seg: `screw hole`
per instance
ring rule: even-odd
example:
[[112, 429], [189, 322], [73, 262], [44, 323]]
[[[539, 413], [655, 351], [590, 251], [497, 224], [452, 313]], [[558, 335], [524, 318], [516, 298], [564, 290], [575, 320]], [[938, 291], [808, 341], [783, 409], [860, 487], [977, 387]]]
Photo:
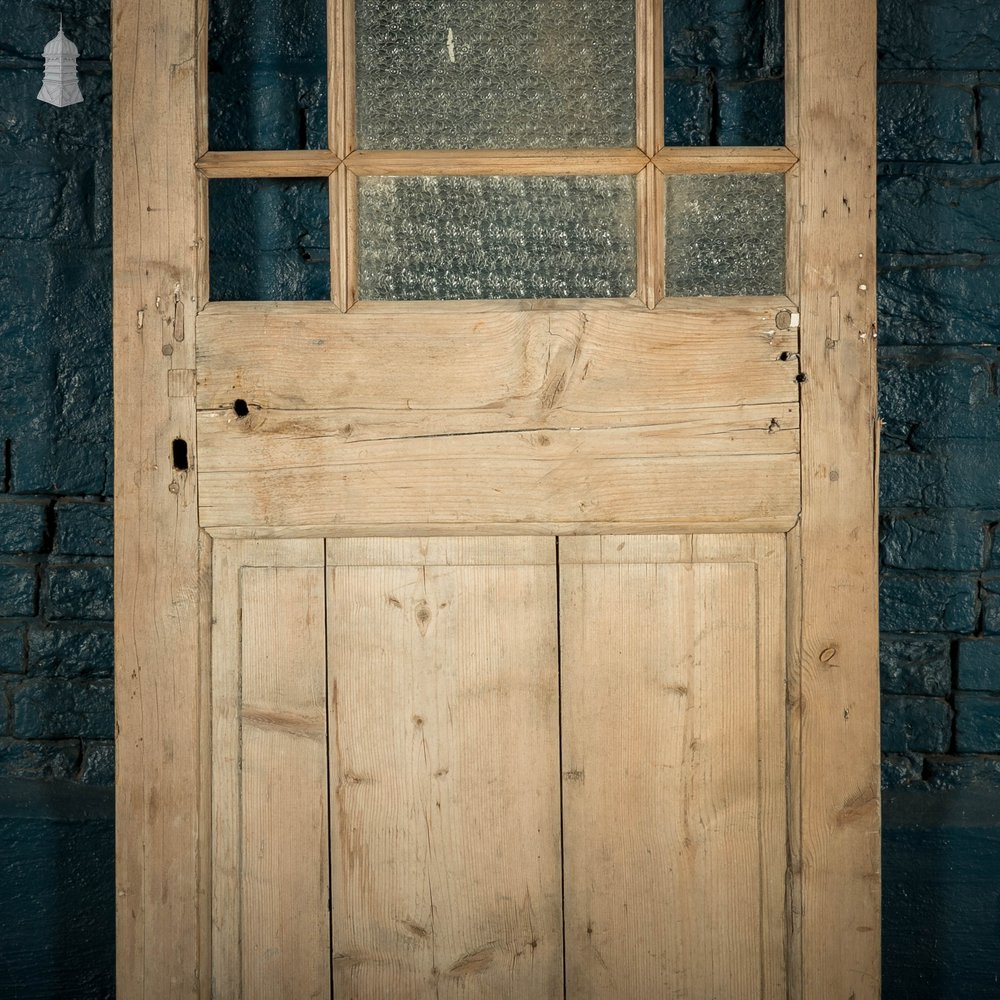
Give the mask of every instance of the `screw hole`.
[[241, 418], [247, 416], [249, 413], [249, 406], [245, 399], [239, 398], [234, 401], [233, 410], [237, 417]]
[[189, 469], [188, 446], [187, 442], [183, 439], [178, 438], [173, 441], [172, 446], [172, 458], [173, 468], [178, 471], [186, 471]]
[[779, 354], [779, 360], [783, 362], [789, 360], [790, 356], [790, 352], [784, 351]]

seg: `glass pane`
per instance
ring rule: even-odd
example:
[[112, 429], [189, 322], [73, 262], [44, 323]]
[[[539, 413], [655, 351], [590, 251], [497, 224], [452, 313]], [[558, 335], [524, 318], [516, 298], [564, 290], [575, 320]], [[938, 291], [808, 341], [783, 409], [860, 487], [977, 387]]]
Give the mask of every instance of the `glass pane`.
[[665, 118], [665, 142], [669, 146], [783, 145], [784, 137], [784, 0], [667, 0], [664, 4]]
[[209, 195], [210, 251], [210, 298], [214, 300], [317, 300], [330, 298], [329, 205], [326, 180], [309, 178], [292, 180], [228, 179], [211, 181]]
[[668, 296], [784, 294], [785, 228], [784, 174], [735, 174], [731, 175], [679, 175], [666, 177], [665, 220], [666, 244], [666, 288]]
[[326, 0], [211, 0], [209, 34], [209, 148], [221, 150], [282, 149], [327, 149], [326, 46]]
[[633, 0], [356, 0], [357, 137], [359, 148], [540, 148], [635, 145], [635, 6]]
[[629, 296], [636, 286], [636, 220], [635, 179], [630, 176], [567, 177], [522, 176], [482, 177], [359, 177], [359, 289], [362, 299], [456, 299], [587, 297]]

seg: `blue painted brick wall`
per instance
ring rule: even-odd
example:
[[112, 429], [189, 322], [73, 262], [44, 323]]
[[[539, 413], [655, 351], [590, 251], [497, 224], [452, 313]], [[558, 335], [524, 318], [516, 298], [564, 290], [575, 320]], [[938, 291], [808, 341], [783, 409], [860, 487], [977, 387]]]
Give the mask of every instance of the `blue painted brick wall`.
[[[1000, 142], [1000, 119], [995, 110], [1000, 78], [1000, 7], [978, 0], [882, 0], [879, 35], [879, 96], [880, 406], [884, 422], [881, 491], [883, 737], [887, 783], [920, 779], [934, 766], [936, 755], [961, 761], [962, 754], [1000, 753], [1000, 716], [986, 691], [996, 691], [999, 669], [991, 664], [992, 645], [986, 638], [999, 623], [1000, 562], [995, 561], [995, 534], [1000, 515], [1000, 396], [997, 383], [1000, 342], [1000, 174], [993, 151]], [[901, 769], [897, 754], [906, 754], [910, 767]]]
[[[885, 423], [882, 462], [882, 674], [886, 843], [885, 996], [935, 1000], [989, 996], [1000, 949], [992, 917], [1000, 907], [1000, 842], [987, 805], [1000, 815], [1000, 327], [1000, 5], [991, 0], [881, 0], [879, 35], [880, 271], [880, 403]], [[0, 4], [0, 686], [0, 890], [10, 926], [0, 997], [108, 997], [113, 989], [110, 786], [113, 775], [111, 593], [110, 79], [107, 0], [24, 0]], [[682, 21], [721, 9], [721, 32], [680, 29], [667, 54], [671, 141], [769, 142], [780, 100], [781, 52], [774, 0], [678, 0], [671, 8]], [[237, 147], [251, 117], [259, 146], [321, 145], [326, 123], [317, 88], [323, 66], [316, 52], [291, 51], [287, 37], [267, 37], [262, 47], [238, 42], [245, 20], [216, 10], [211, 68], [218, 88], [212, 130], [218, 147]], [[59, 111], [37, 102], [42, 46], [54, 32], [59, 11], [80, 51], [84, 105]], [[289, 245], [269, 248], [286, 260], [325, 263], [297, 234]], [[257, 219], [271, 235], [283, 232], [283, 218]], [[83, 934], [75, 913], [90, 915]]]
[[[110, 78], [108, 0], [70, 0], [57, 4], [40, 2], [0, 4], [0, 318], [0, 686], [0, 775], [23, 777], [54, 777], [106, 784], [112, 780], [111, 767], [86, 766], [86, 761], [110, 760], [113, 729], [111, 690], [111, 358], [110, 325], [111, 226], [110, 211]], [[42, 46], [56, 31], [60, 11], [81, 52], [80, 77], [86, 103], [62, 110], [37, 102]]]

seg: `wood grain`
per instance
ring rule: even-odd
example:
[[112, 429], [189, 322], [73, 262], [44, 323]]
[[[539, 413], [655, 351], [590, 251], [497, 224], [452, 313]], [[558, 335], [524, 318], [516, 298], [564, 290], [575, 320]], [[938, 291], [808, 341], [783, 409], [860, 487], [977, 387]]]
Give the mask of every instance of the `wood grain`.
[[708, 308], [695, 301], [661, 310], [565, 310], [555, 314], [512, 310], [472, 314], [445, 310], [413, 312], [405, 307], [370, 313], [356, 309], [345, 317], [324, 305], [308, 308], [206, 309], [198, 319], [198, 408], [203, 410], [231, 408], [236, 397], [262, 409], [370, 411], [489, 411], [498, 430], [521, 416], [534, 420], [566, 414], [565, 427], [599, 414], [657, 412], [688, 408], [798, 402], [797, 330], [778, 330], [775, 315], [789, 304], [782, 298]]
[[[320, 820], [325, 828], [325, 812], [315, 813], [315, 801], [326, 802], [326, 749], [311, 734], [302, 740], [286, 732], [259, 726], [261, 713], [246, 720], [246, 703], [280, 700], [285, 689], [300, 702], [317, 683], [317, 669], [323, 685], [319, 699], [320, 719], [325, 718], [325, 662], [320, 662], [318, 644], [325, 641], [321, 590], [317, 620], [316, 580], [323, 584], [324, 546], [322, 540], [251, 541], [218, 539], [213, 546], [211, 631], [212, 653], [211, 687], [212, 693], [211, 758], [212, 765], [213, 957], [210, 982], [215, 996], [260, 995], [261, 983], [274, 983], [276, 968], [246, 968], [260, 939], [274, 904], [287, 904], [279, 879], [275, 897], [255, 906], [252, 896], [264, 886], [273, 889], [281, 867], [303, 862], [299, 876], [309, 881], [299, 901], [311, 924], [304, 937], [316, 944], [315, 927], [329, 926], [324, 895], [318, 921], [313, 887], [326, 884], [327, 845], [313, 845], [310, 861], [305, 830]], [[247, 849], [247, 833], [256, 818], [245, 814], [256, 807], [271, 820], [274, 843], [263, 840], [257, 852]], [[277, 736], [276, 753], [287, 748], [302, 771], [274, 778], [261, 765], [275, 765], [279, 758], [267, 755], [267, 740]], [[267, 674], [276, 651], [268, 643], [295, 655], [295, 669]], [[281, 831], [282, 815], [295, 819], [301, 828], [292, 838], [303, 848], [297, 853], [289, 849], [287, 832]], [[330, 958], [328, 937], [320, 953], [303, 960], [303, 968], [315, 971], [319, 960]], [[259, 567], [259, 575], [240, 590], [244, 567]], [[268, 782], [272, 780], [281, 803], [268, 798]], [[245, 638], [249, 639], [249, 685], [243, 675], [248, 656]], [[293, 595], [299, 606], [282, 606]], [[290, 919], [289, 930], [299, 928], [296, 919]], [[273, 936], [280, 941], [283, 933], [279, 927]], [[310, 710], [315, 729], [316, 705]], [[253, 868], [263, 859], [263, 872]], [[318, 775], [315, 762], [322, 752]]]
[[256, 150], [252, 151], [212, 151], [204, 153], [197, 161], [197, 168], [208, 178], [328, 177], [335, 172], [340, 162], [337, 156], [328, 150]]
[[460, 539], [432, 542], [416, 539], [392, 542], [329, 542], [328, 581], [331, 661], [332, 791], [334, 989], [337, 996], [430, 998], [503, 997], [545, 1000], [562, 995], [562, 959], [555, 572], [553, 539]]
[[784, 753], [784, 558], [781, 536], [675, 537], [608, 537], [560, 541], [560, 627], [562, 655], [565, 900], [567, 995], [581, 1000], [638, 997], [718, 997], [776, 1000], [784, 995], [785, 758]]
[[662, 173], [673, 174], [728, 173], [784, 173], [797, 163], [797, 157], [787, 147], [667, 147], [660, 150], [653, 159], [657, 167]]
[[853, 5], [850, 16], [818, 0], [804, 0], [799, 16], [797, 93], [800, 166], [802, 365], [807, 379], [802, 388], [803, 456], [801, 702], [802, 913], [801, 958], [804, 1000], [833, 997], [873, 1000], [880, 995], [879, 732], [877, 634], [877, 529], [875, 365], [875, 136], [876, 6], [873, 0]]
[[241, 910], [242, 996], [248, 1000], [271, 1000], [275, 997], [326, 998], [330, 996], [329, 838], [326, 785], [327, 757], [325, 588], [322, 569], [275, 567], [246, 567], [241, 571], [242, 655], [240, 714], [241, 846]]
[[[241, 310], [206, 311], [199, 323], [199, 375], [202, 519], [208, 527], [327, 525], [329, 533], [410, 523], [414, 532], [449, 526], [558, 524], [565, 530], [622, 520], [664, 526], [724, 524], [743, 519], [788, 528], [798, 512], [795, 331], [779, 331], [762, 304], [730, 304], [726, 321], [700, 306], [652, 312], [460, 315], [395, 313], [395, 318], [290, 309], [259, 310], [252, 325]], [[236, 417], [234, 400], [247, 403], [248, 416]]]
[[[165, 996], [186, 1000], [205, 995], [200, 972], [207, 962], [208, 887], [202, 857], [207, 847], [200, 737], [203, 727], [199, 657], [199, 568], [194, 399], [168, 395], [170, 370], [194, 368], [194, 317], [197, 311], [205, 241], [204, 182], [194, 168], [204, 134], [197, 117], [205, 102], [201, 11], [195, 0], [115, 0], [112, 13], [113, 95], [115, 530], [116, 813], [117, 995], [132, 998]], [[171, 458], [175, 439], [189, 443], [190, 468], [175, 470]]]
[[553, 175], [582, 175], [637, 174], [647, 166], [648, 158], [642, 151], [632, 148], [609, 148], [605, 149], [505, 150], [457, 150], [381, 151], [356, 150], [346, 158], [345, 163], [349, 170], [358, 176], [373, 175], [452, 175], [475, 176], [506, 174]]
[[785, 432], [786, 450], [775, 453], [765, 428], [758, 433], [762, 448], [729, 440], [726, 432], [707, 430], [698, 449], [691, 434], [674, 434], [669, 427], [489, 433], [346, 444], [333, 435], [300, 438], [235, 432], [224, 416], [205, 412], [198, 423], [202, 458], [200, 516], [206, 526], [274, 525], [288, 528], [323, 525], [332, 533], [363, 528], [377, 534], [381, 525], [411, 525], [413, 535], [448, 527], [481, 530], [518, 525], [530, 534], [537, 526], [554, 525], [560, 531], [615, 524], [626, 520], [651, 526], [676, 525], [684, 530], [750, 520], [787, 530], [799, 515], [798, 451], [792, 432]]

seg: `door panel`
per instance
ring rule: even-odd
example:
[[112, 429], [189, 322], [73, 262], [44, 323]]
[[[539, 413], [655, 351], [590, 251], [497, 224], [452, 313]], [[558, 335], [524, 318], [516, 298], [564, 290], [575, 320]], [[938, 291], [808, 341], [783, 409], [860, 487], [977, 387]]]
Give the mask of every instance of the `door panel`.
[[216, 552], [215, 625], [213, 636], [216, 656], [213, 680], [215, 789], [214, 896], [215, 959], [212, 979], [217, 996], [325, 998], [330, 996], [329, 901], [327, 786], [326, 638], [322, 542], [221, 543]]
[[542, 1000], [562, 995], [562, 950], [555, 543], [553, 539], [470, 539], [329, 541], [328, 583], [330, 679], [334, 993], [346, 997], [513, 997]]
[[566, 538], [560, 542], [567, 994], [575, 998], [677, 997], [774, 998], [784, 995], [784, 883], [786, 862], [784, 760], [783, 537], [732, 535], [727, 552], [718, 552], [712, 537]]
[[[448, 313], [340, 316], [314, 308], [275, 307], [262, 315], [262, 336], [247, 335], [244, 315], [230, 304], [200, 319], [199, 387], [200, 505], [202, 524], [214, 527], [280, 527], [308, 533], [340, 533], [360, 524], [366, 534], [400, 529], [415, 533], [464, 529], [565, 531], [600, 530], [610, 524], [788, 529], [799, 513], [798, 371], [795, 332], [777, 329], [781, 298], [728, 307], [720, 314], [695, 305], [653, 312], [595, 307], [590, 311]], [[237, 397], [245, 404], [243, 417], [233, 411]]]

